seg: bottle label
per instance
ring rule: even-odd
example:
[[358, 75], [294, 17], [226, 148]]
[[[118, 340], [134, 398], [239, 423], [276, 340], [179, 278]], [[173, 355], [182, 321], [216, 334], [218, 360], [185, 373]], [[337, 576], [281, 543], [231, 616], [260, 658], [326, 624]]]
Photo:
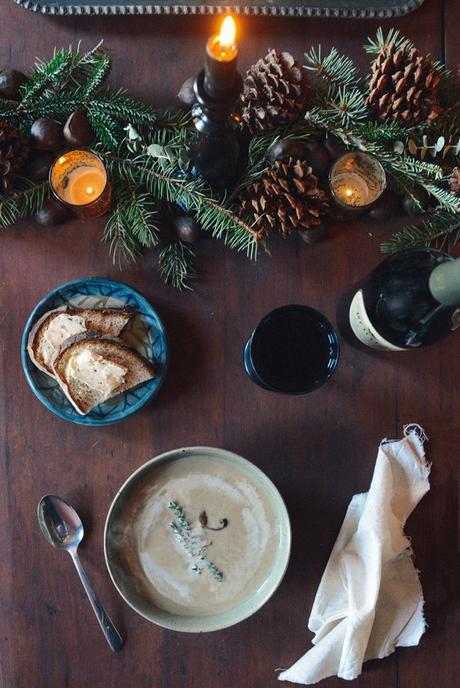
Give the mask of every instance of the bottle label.
[[362, 290], [359, 290], [354, 296], [350, 306], [349, 317], [351, 327], [356, 337], [365, 345], [377, 350], [386, 351], [406, 351], [406, 349], [393, 345], [381, 336], [372, 324], [368, 316], [365, 306]]

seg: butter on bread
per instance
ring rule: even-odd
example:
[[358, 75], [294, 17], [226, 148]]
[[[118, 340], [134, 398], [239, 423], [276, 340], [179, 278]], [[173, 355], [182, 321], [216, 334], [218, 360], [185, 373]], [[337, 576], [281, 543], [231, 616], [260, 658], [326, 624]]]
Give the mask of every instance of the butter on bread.
[[50, 311], [44, 314], [31, 329], [28, 340], [28, 352], [31, 359], [38, 368], [54, 378], [53, 366], [60, 347], [68, 338], [88, 331], [92, 331], [98, 334], [111, 337], [118, 337], [135, 314], [135, 310], [131, 308], [114, 308], [96, 309], [67, 306]]
[[54, 374], [63, 391], [76, 410], [82, 415], [86, 415], [96, 406], [119, 394], [154, 378], [156, 374], [153, 366], [136, 351], [128, 346], [122, 341], [101, 336], [93, 332], [76, 334], [63, 343], [54, 362]]

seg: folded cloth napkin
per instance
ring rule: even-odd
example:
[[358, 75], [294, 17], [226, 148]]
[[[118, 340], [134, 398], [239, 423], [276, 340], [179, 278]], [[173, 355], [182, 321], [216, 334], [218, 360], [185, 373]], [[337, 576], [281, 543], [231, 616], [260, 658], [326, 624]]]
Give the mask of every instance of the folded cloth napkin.
[[279, 675], [280, 680], [312, 685], [324, 678], [334, 675], [353, 681], [361, 672], [363, 662], [369, 659], [382, 658], [392, 653], [396, 646], [416, 646], [425, 630], [422, 588], [413, 562], [410, 541], [404, 534], [404, 525], [411, 512], [429, 488], [430, 467], [425, 458], [423, 444], [426, 437], [423, 429], [414, 424], [404, 427], [404, 438], [399, 441], [381, 441], [369, 493], [355, 495], [350, 504], [318, 589], [307, 627], [315, 634], [312, 648], [290, 668]]

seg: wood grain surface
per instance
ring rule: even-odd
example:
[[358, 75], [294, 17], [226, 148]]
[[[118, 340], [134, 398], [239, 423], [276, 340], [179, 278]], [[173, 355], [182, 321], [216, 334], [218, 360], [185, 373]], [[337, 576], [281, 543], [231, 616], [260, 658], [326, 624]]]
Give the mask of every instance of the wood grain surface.
[[[342, 358], [332, 382], [310, 396], [289, 398], [260, 390], [248, 380], [242, 369], [242, 345], [265, 312], [283, 303], [302, 302], [320, 309], [335, 323], [338, 297], [379, 261], [378, 244], [394, 228], [366, 222], [337, 225], [330, 240], [311, 248], [295, 240], [273, 242], [271, 259], [262, 255], [256, 265], [210, 240], [199, 245], [200, 277], [193, 292], [180, 294], [161, 285], [151, 253], [121, 275], [112, 265], [105, 246], [98, 242], [104, 222], [72, 222], [59, 229], [42, 229], [30, 221], [3, 232], [0, 238], [0, 437], [1, 475], [0, 636], [1, 688], [262, 688], [277, 685], [275, 668], [289, 666], [311, 645], [306, 623], [317, 586], [352, 495], [368, 488], [380, 439], [400, 437], [403, 424], [414, 421], [424, 426], [430, 440], [426, 448], [433, 463], [431, 489], [407, 524], [426, 597], [427, 632], [417, 648], [403, 649], [384, 660], [369, 662], [355, 685], [361, 688], [457, 688], [460, 674], [458, 645], [460, 640], [458, 506], [460, 334], [430, 349], [402, 355], [363, 353], [342, 342]], [[177, 447], [200, 444], [229, 448], [254, 462], [272, 478], [286, 500], [293, 524], [292, 560], [283, 583], [270, 602], [252, 618], [226, 631], [198, 636], [164, 631], [139, 618], [118, 596], [109, 579], [103, 559], [102, 538], [105, 515], [116, 490], [134, 469], [157, 453]], [[149, 407], [121, 424], [98, 429], [72, 425], [50, 414], [32, 394], [22, 374], [19, 352], [21, 334], [28, 314], [41, 297], [63, 281], [96, 274], [122, 280], [141, 291], [159, 311], [167, 326], [171, 344], [171, 370], [160, 394]], [[113, 83], [150, 102], [170, 103], [184, 79], [202, 66], [205, 41], [215, 27], [217, 18], [49, 18], [29, 13], [8, 0], [0, 0], [0, 66], [26, 69], [36, 56], [49, 57], [54, 47], [80, 41], [87, 48], [103, 38], [114, 59]], [[366, 71], [368, 62], [360, 46], [379, 24], [374, 21], [355, 21], [249, 18], [240, 20], [241, 68], [245, 68], [270, 47], [291, 50], [299, 59], [312, 42], [349, 52]], [[40, 497], [49, 492], [67, 497], [82, 514], [87, 534], [80, 555], [99, 594], [127, 641], [123, 651], [114, 657], [108, 649], [68, 557], [48, 547], [39, 531], [34, 510]], [[460, 17], [457, 0], [427, 0], [420, 10], [395, 22], [421, 48], [458, 66]], [[324, 688], [344, 685], [338, 678], [323, 681]]]

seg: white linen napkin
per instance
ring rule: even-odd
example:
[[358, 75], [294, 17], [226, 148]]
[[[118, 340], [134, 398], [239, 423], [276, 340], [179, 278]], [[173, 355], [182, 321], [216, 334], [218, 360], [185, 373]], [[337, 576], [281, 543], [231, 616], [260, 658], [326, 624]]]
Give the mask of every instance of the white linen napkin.
[[430, 467], [425, 458], [423, 446], [426, 437], [422, 428], [414, 424], [404, 427], [404, 438], [399, 441], [383, 440], [379, 449], [369, 493], [355, 495], [350, 504], [318, 589], [308, 624], [309, 629], [314, 632], [313, 647], [289, 669], [282, 672], [278, 679], [295, 683], [313, 684], [333, 674], [350, 681], [361, 673], [363, 661], [375, 658], [382, 658], [394, 652], [396, 646], [416, 646], [425, 629], [422, 588], [413, 562], [410, 541], [404, 534], [404, 525], [411, 512], [429, 488]]

